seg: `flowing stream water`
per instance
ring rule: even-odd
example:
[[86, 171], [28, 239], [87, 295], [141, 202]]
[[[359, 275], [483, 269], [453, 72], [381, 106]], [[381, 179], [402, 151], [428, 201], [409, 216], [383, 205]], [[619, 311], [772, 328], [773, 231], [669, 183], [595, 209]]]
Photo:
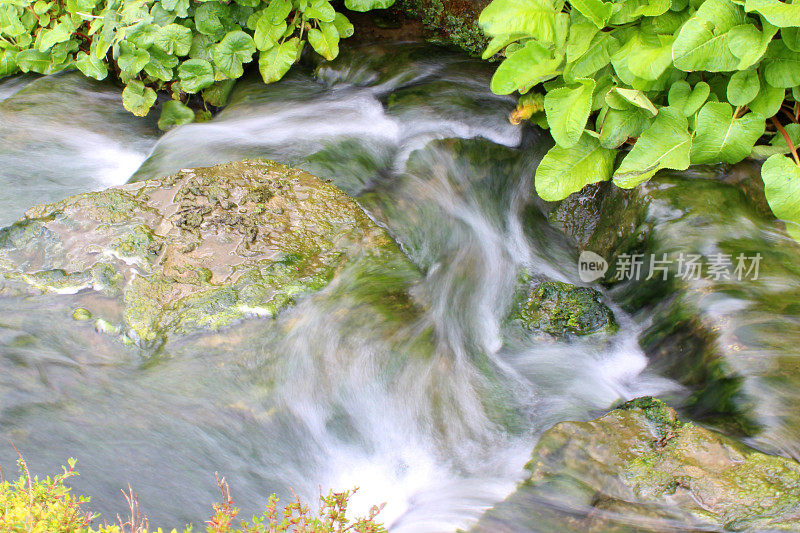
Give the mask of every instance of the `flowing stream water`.
[[[488, 509], [514, 490], [538, 435], [558, 421], [595, 417], [619, 400], [645, 395], [687, 397], [693, 386], [679, 375], [650, 367], [639, 337], [654, 321], [623, 293], [610, 295], [621, 328], [615, 335], [556, 341], [508, 338], [503, 324], [521, 272], [577, 284], [577, 246], [551, 224], [532, 195], [532, 173], [550, 142], [542, 132], [511, 125], [506, 118], [515, 101], [488, 92], [491, 66], [429, 45], [401, 44], [347, 49], [334, 63], [297, 67], [282, 82], [266, 87], [254, 75], [237, 83], [229, 105], [210, 122], [185, 125], [160, 136], [151, 120], [133, 118], [121, 108], [118, 88], [70, 73], [40, 78], [13, 78], [0, 85], [0, 223], [10, 223], [31, 206], [83, 191], [169, 174], [179, 169], [260, 156], [301, 167], [332, 181], [359, 201], [372, 218], [391, 232], [420, 271], [412, 290], [421, 310], [409, 316], [380, 316], [360, 304], [371, 292], [346, 272], [332, 285], [271, 320], [248, 320], [220, 332], [174, 339], [156, 353], [145, 354], [70, 318], [71, 307], [65, 298], [0, 299], [0, 434], [24, 453], [35, 472], [52, 473], [67, 457], [78, 456], [81, 475], [73, 484], [76, 491], [93, 497], [92, 507], [109, 519], [126, 508], [119, 489], [131, 484], [152, 524], [171, 527], [203, 521], [216, 497], [215, 470], [226, 476], [245, 515], [255, 514], [269, 493], [289, 494], [290, 488], [312, 501], [321, 488], [360, 488], [354, 504], [359, 511], [386, 501], [381, 517], [396, 532], [452, 531], [469, 527]], [[792, 429], [764, 445], [791, 454]], [[15, 452], [6, 441], [0, 445], [0, 467], [12, 471]], [[779, 400], [784, 409], [794, 400], [789, 397]], [[765, 422], [781, 429], [784, 421]]]

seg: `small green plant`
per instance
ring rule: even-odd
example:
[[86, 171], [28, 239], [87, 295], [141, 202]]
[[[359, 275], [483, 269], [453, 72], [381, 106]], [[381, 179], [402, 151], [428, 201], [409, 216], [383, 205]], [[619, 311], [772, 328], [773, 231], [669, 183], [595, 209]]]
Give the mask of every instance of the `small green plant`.
[[[549, 129], [556, 144], [545, 156], [535, 174], [535, 189], [544, 200], [560, 200], [590, 184], [611, 179], [619, 187], [632, 188], [650, 179], [660, 169], [686, 170], [690, 164], [736, 163], [751, 154], [768, 158], [761, 170], [767, 199], [776, 216], [800, 225], [800, 160], [794, 147], [800, 140], [800, 4], [772, 0], [493, 0], [483, 11], [478, 22], [491, 39], [483, 57], [504, 56], [490, 83], [494, 93], [522, 95], [512, 121], [527, 119]], [[800, 240], [800, 228], [789, 223], [789, 233]], [[631, 145], [627, 153], [619, 149]]]
[[64, 467], [62, 473], [42, 480], [31, 476], [25, 460], [20, 456], [18, 463], [20, 478], [13, 482], [7, 481], [0, 474], [0, 531], [12, 533], [20, 532], [33, 533], [70, 533], [88, 528], [95, 516], [82, 507], [89, 499], [81, 496], [75, 497], [64, 483], [70, 478], [78, 475], [74, 469], [76, 463], [74, 459], [68, 459], [68, 467]]
[[[20, 478], [13, 482], [5, 481], [0, 471], [0, 532], [10, 533], [165, 533], [162, 529], [150, 529], [148, 519], [140, 512], [138, 499], [130, 487], [123, 492], [129, 508], [129, 515], [124, 519], [118, 515], [115, 523], [104, 523], [94, 528], [92, 524], [100, 516], [87, 511], [86, 506], [91, 499], [81, 496], [75, 497], [64, 483], [78, 474], [75, 470], [76, 461], [71, 458], [61, 474], [41, 480], [31, 476], [25, 461], [21, 455], [18, 461]], [[216, 477], [222, 497], [222, 502], [213, 505], [214, 514], [206, 523], [206, 533], [385, 533], [386, 529], [376, 519], [383, 506], [373, 506], [367, 516], [350, 520], [347, 515], [348, 502], [356, 491], [332, 492], [320, 496], [319, 512], [313, 513], [299, 498], [279, 509], [277, 495], [271, 495], [262, 515], [254, 517], [251, 522], [233, 523], [240, 511], [236, 507], [225, 479]], [[181, 533], [192, 533], [193, 527], [188, 525]], [[175, 528], [170, 533], [179, 533]]]
[[[163, 105], [159, 126], [163, 129], [193, 121], [196, 115], [186, 104], [191, 95], [199, 94], [205, 102], [214, 106], [224, 105], [235, 80], [243, 75], [245, 65], [256, 59], [265, 84], [280, 80], [299, 58], [306, 43], [327, 60], [339, 54], [339, 40], [353, 35], [353, 25], [326, 0], [10, 0], [0, 0], [0, 78], [22, 71], [49, 74], [75, 67], [88, 77], [101, 80], [114, 73], [125, 85], [122, 95], [124, 107], [138, 116], [145, 116], [157, 100], [157, 91], [166, 91], [173, 99]], [[395, 0], [344, 0], [348, 10], [363, 11], [390, 6]]]

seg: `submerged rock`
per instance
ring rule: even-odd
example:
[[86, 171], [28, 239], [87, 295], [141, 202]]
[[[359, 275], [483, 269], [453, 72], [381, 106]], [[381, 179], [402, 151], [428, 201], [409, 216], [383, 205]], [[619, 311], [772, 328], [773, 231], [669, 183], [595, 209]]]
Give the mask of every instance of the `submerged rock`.
[[516, 311], [511, 315], [511, 319], [517, 321], [530, 331], [542, 331], [558, 337], [570, 335], [586, 335], [604, 330], [613, 331], [617, 328], [613, 313], [602, 301], [602, 296], [597, 290], [554, 281], [545, 281], [529, 289], [519, 303]]
[[356, 203], [337, 188], [305, 172], [268, 161], [245, 161], [213, 167], [183, 170], [172, 176], [75, 196], [53, 204], [34, 207], [17, 223], [0, 231], [0, 270], [6, 280], [5, 294], [35, 290], [65, 294], [79, 294], [80, 318], [96, 316], [99, 328], [118, 332], [142, 347], [163, 339], [167, 334], [219, 328], [246, 316], [273, 316], [302, 294], [321, 289], [347, 264], [367, 258], [372, 262], [405, 259], [392, 239], [366, 215]]
[[[524, 531], [526, 527], [494, 528], [495, 523], [525, 523], [541, 513], [546, 516], [541, 524], [560, 523], [560, 530], [637, 530], [633, 525], [648, 523], [655, 529], [691, 525], [705, 529], [710, 525], [732, 530], [797, 530], [800, 526], [800, 463], [784, 457], [765, 454], [720, 434], [679, 419], [676, 412], [658, 400], [647, 397], [630, 401], [596, 420], [560, 423], [543, 434], [526, 466], [527, 478], [510, 497], [487, 514], [476, 529], [480, 531]], [[549, 503], [550, 510], [540, 508], [543, 502]], [[619, 529], [618, 521], [631, 527]]]

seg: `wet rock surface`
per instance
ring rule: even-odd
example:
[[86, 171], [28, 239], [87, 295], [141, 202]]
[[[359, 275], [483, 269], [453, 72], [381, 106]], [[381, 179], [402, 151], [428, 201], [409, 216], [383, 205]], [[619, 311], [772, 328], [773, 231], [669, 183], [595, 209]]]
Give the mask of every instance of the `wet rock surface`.
[[75, 196], [60, 202], [31, 208], [22, 220], [0, 231], [0, 270], [5, 278], [4, 294], [34, 294], [38, 292], [76, 294], [76, 319], [95, 319], [96, 327], [123, 334], [123, 339], [144, 346], [163, 340], [166, 334], [218, 329], [246, 316], [273, 316], [299, 296], [323, 288], [345, 265], [368, 258], [373, 262], [405, 260], [393, 240], [339, 189], [305, 172], [267, 161], [253, 160], [195, 169], [185, 169], [172, 176]]
[[602, 331], [614, 331], [617, 327], [613, 313], [603, 301], [601, 293], [593, 288], [577, 286], [561, 282], [545, 281], [531, 286], [521, 294], [515, 311], [510, 318], [520, 324], [528, 331], [544, 332], [559, 337], [574, 335], [585, 335]]
[[745, 161], [733, 168], [699, 167], [687, 173], [664, 173], [635, 190], [625, 191], [607, 183], [584, 191], [571, 201], [557, 205], [550, 215], [581, 247], [603, 256], [610, 266], [601, 281], [609, 290], [609, 295], [645, 327], [638, 341], [650, 359], [650, 370], [674, 379], [686, 387], [686, 395], [673, 399], [692, 418], [734, 436], [749, 436], [758, 446], [800, 459], [796, 442], [800, 420], [795, 407], [800, 389], [797, 348], [800, 319], [798, 280], [800, 249], [763, 205], [763, 195], [751, 182], [760, 181], [757, 166]]
[[[476, 527], [475, 531], [523, 531], [537, 523], [536, 531], [553, 527], [567, 531], [635, 531], [637, 524], [643, 526], [657, 518], [663, 528], [672, 520], [678, 529], [720, 527], [730, 530], [797, 530], [800, 526], [800, 463], [784, 457], [765, 454], [718, 433], [679, 419], [676, 412], [658, 400], [647, 397], [630, 401], [599, 418], [586, 422], [563, 422], [546, 431], [540, 439], [526, 468], [526, 479], [511, 496], [488, 513]], [[573, 511], [556, 514], [559, 500]], [[540, 504], [545, 501], [555, 505], [549, 509]], [[622, 515], [627, 526], [617, 522]], [[512, 529], [502, 524], [517, 524]]]

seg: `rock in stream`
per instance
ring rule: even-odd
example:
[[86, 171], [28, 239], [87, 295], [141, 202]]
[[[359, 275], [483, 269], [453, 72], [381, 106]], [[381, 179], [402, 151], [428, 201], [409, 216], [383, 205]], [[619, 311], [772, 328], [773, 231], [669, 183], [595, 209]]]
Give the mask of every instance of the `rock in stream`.
[[628, 402], [597, 419], [585, 422], [563, 422], [546, 431], [540, 439], [526, 468], [526, 479], [509, 498], [487, 513], [478, 525], [476, 531], [566, 531], [639, 531], [636, 526], [660, 531], [670, 523], [682, 530], [690, 526], [704, 530], [719, 527], [729, 530], [797, 530], [800, 526], [800, 463], [784, 457], [765, 454], [718, 433], [679, 419], [675, 411], [656, 399], [645, 397]]
[[273, 316], [299, 296], [325, 287], [343, 267], [366, 258], [384, 261], [389, 270], [393, 261], [408, 262], [388, 234], [371, 220], [356, 203], [337, 188], [308, 173], [268, 161], [251, 160], [207, 168], [185, 169], [171, 176], [75, 196], [56, 203], [31, 208], [21, 220], [0, 231], [0, 271], [5, 277], [4, 294], [58, 293], [76, 295], [75, 319], [94, 319], [98, 328], [120, 333], [124, 339], [144, 347], [162, 340], [169, 334], [218, 329], [246, 316]]

